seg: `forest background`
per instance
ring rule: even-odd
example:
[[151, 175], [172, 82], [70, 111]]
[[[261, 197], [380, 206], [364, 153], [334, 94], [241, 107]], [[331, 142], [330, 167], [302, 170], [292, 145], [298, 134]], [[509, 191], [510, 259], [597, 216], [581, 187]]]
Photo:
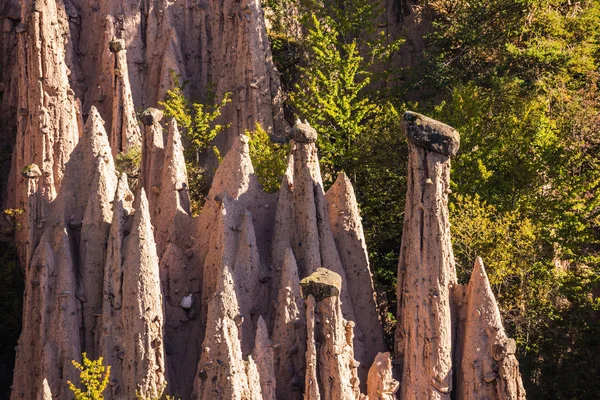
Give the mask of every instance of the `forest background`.
[[[461, 149], [452, 164], [450, 206], [453, 244], [459, 278], [464, 283], [477, 256], [483, 257], [509, 335], [515, 337], [528, 399], [589, 399], [600, 393], [600, 298], [600, 91], [600, 1], [503, 0], [429, 0], [407, 7], [407, 1], [395, 2], [393, 10], [369, 0], [311, 1], [274, 0], [266, 2], [274, 60], [282, 76], [291, 116], [308, 120], [319, 132], [319, 151], [326, 187], [343, 170], [353, 182], [361, 210], [371, 264], [383, 302], [388, 305], [388, 334], [393, 328], [396, 268], [401, 237], [406, 186], [407, 146], [400, 127], [401, 114], [409, 108], [454, 126], [461, 134]], [[391, 12], [414, 15], [400, 35], [389, 34], [384, 17]], [[421, 49], [403, 39], [419, 36]]]
[[[524, 382], [529, 399], [590, 399], [600, 391], [600, 215], [600, 0], [423, 0], [416, 5], [404, 0], [381, 3], [370, 0], [264, 0], [274, 61], [279, 70], [286, 97], [286, 116], [292, 123], [296, 116], [311, 123], [319, 133], [319, 154], [326, 190], [343, 170], [353, 183], [361, 210], [369, 254], [389, 341], [393, 338], [395, 306], [395, 277], [402, 230], [407, 169], [407, 145], [400, 126], [402, 113], [409, 108], [445, 122], [460, 131], [462, 147], [452, 163], [450, 206], [452, 238], [459, 280], [465, 283], [477, 255], [483, 257], [509, 336], [516, 338]], [[203, 104], [185, 97], [185, 83], [177, 80], [160, 106], [178, 121], [185, 138], [193, 211], [198, 213], [211, 180], [205, 161], [221, 157], [210, 141], [228, 125], [219, 125], [220, 109], [230, 101], [205, 94]], [[0, 387], [9, 388], [15, 343], [20, 332], [22, 282], [14, 248], [0, 240], [0, 318], [0, 338]], [[251, 154], [259, 179], [267, 191], [277, 191], [286, 164], [287, 145], [272, 142], [259, 125], [250, 135]], [[140, 150], [119, 156], [116, 163], [134, 177]], [[402, 31], [388, 29], [386, 15], [392, 13], [409, 22]], [[6, 217], [18, 224], [18, 210], [9, 210]]]

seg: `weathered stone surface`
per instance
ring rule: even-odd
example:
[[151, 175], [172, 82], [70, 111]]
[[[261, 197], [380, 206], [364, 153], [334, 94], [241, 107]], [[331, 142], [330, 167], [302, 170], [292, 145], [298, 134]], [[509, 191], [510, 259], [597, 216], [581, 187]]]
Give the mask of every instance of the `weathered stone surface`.
[[16, 358], [11, 399], [38, 399], [49, 400], [57, 398], [68, 398], [69, 390], [65, 383], [67, 379], [75, 382], [79, 379], [77, 372], [71, 365], [71, 359], [80, 360], [81, 350], [79, 343], [79, 332], [81, 317], [79, 302], [75, 295], [76, 291], [76, 280], [74, 264], [71, 254], [67, 228], [62, 224], [45, 231], [27, 267], [26, 274], [22, 331], [16, 353]]
[[109, 152], [106, 158], [99, 159], [97, 163], [97, 170], [91, 188], [82, 223], [80, 245], [80, 268], [82, 290], [85, 300], [82, 305], [83, 309], [85, 340], [83, 349], [91, 359], [96, 359], [101, 354], [98, 350], [99, 342], [99, 327], [101, 322], [99, 317], [102, 311], [104, 272], [107, 243], [113, 214], [111, 202], [114, 198], [117, 185], [117, 179], [112, 158]]
[[123, 278], [124, 244], [126, 233], [130, 231], [131, 214], [133, 210], [133, 195], [129, 188], [126, 174], [122, 174], [119, 179], [113, 203], [113, 216], [107, 243], [104, 271], [103, 298], [99, 348], [106, 364], [111, 366], [110, 390], [105, 393], [106, 399], [115, 399], [124, 394], [122, 362], [125, 352], [122, 341], [124, 328], [121, 316], [123, 309], [123, 294], [122, 290]]
[[369, 371], [367, 385], [367, 394], [368, 400], [394, 400], [400, 384], [393, 377], [391, 356], [389, 352], [378, 353]]
[[158, 260], [147, 201], [143, 187], [134, 205], [135, 210], [130, 233], [124, 241], [123, 260], [122, 300], [121, 325], [123, 329], [122, 341], [118, 346], [124, 350], [122, 365], [123, 395], [127, 398], [135, 398], [138, 392], [140, 396], [154, 398], [160, 396], [166, 386], [165, 365], [163, 308]]
[[496, 400], [507, 399], [521, 400], [526, 398], [518, 367], [518, 362], [515, 357], [516, 345], [514, 340], [506, 337], [499, 310], [484, 268], [483, 261], [478, 257], [475, 263], [467, 289], [467, 308], [464, 334], [461, 338], [463, 351], [458, 384], [458, 396], [462, 399], [479, 399], [484, 398]]
[[320, 392], [317, 373], [317, 352], [315, 340], [315, 328], [316, 322], [315, 318], [316, 306], [316, 300], [311, 294], [306, 299], [306, 315], [307, 337], [306, 364], [306, 369], [304, 395], [304, 400], [321, 400]]
[[314, 297], [316, 301], [320, 301], [326, 298], [340, 295], [342, 283], [340, 275], [325, 268], [319, 268], [313, 273], [300, 281], [301, 295], [306, 299], [310, 294]]
[[408, 183], [403, 234], [398, 267], [397, 300], [398, 304], [395, 348], [396, 358], [402, 369], [400, 399], [428, 398], [433, 399], [449, 399], [452, 388], [452, 346], [453, 328], [452, 324], [451, 289], [456, 283], [456, 272], [450, 237], [450, 228], [447, 204], [450, 181], [450, 158], [446, 155], [415, 144], [411, 141], [409, 145]]
[[302, 398], [303, 381], [305, 366], [305, 356], [307, 343], [306, 334], [306, 324], [304, 308], [304, 301], [301, 296], [297, 264], [292, 251], [289, 247], [285, 254], [282, 268], [281, 283], [276, 300], [277, 307], [275, 311], [273, 333], [272, 337], [277, 343], [278, 347], [275, 352], [275, 365], [277, 381], [277, 398], [297, 399]]
[[263, 400], [276, 400], [276, 379], [274, 361], [274, 354], [273, 343], [269, 337], [267, 326], [262, 316], [259, 316], [257, 324], [255, 343], [253, 355], [259, 375], [260, 384]]
[[[288, 166], [280, 189], [271, 244], [271, 262], [274, 267], [272, 293], [274, 298], [281, 278], [281, 268], [287, 249], [291, 248], [296, 260], [300, 278], [306, 277], [322, 266], [340, 275], [343, 287], [347, 287], [346, 275], [329, 221], [327, 200], [326, 200], [318, 161], [316, 144], [292, 141]], [[342, 302], [342, 310], [346, 319], [357, 322], [349, 290], [342, 290], [340, 294]], [[355, 343], [356, 358], [363, 363], [365, 376], [371, 361], [366, 359], [365, 355], [364, 343], [357, 339]], [[367, 328], [358, 323], [355, 328], [357, 338], [365, 339], [362, 332]]]
[[[373, 286], [356, 199], [347, 176], [341, 175], [331, 189], [324, 194], [316, 148], [317, 130], [299, 121], [291, 133], [282, 116], [281, 93], [258, 0], [186, 3], [161, 0], [133, 7], [112, 0], [93, 3], [45, 0], [21, 3], [21, 22], [13, 21], [0, 42], [4, 52], [0, 57], [0, 130], [18, 132], [9, 182], [9, 206], [26, 210], [18, 240], [26, 277], [25, 306], [12, 395], [13, 399], [68, 398], [65, 379], [78, 380], [70, 362], [86, 350], [91, 358], [102, 355], [113, 370], [106, 399], [158, 396], [169, 379], [167, 391], [179, 398], [222, 399], [363, 399], [367, 372], [375, 359], [367, 384], [369, 399], [390, 399], [397, 389], [385, 351], [374, 299]], [[467, 336], [487, 340], [483, 354], [499, 367], [483, 376], [483, 383], [496, 389], [493, 399], [523, 397], [513, 341], [498, 333], [497, 324], [466, 317], [465, 310], [476, 302], [470, 285], [468, 296], [455, 281], [447, 223], [448, 157], [457, 152], [459, 141], [452, 128], [414, 113], [407, 113], [405, 123], [411, 151], [411, 172], [407, 215], [399, 271], [398, 360], [404, 368], [402, 398], [449, 398], [453, 374], [467, 374], [458, 364], [473, 358]], [[162, 111], [153, 108], [178, 79], [187, 82], [186, 94], [201, 101], [210, 83], [218, 100], [229, 91], [233, 101], [224, 107], [219, 122], [232, 125], [213, 141], [226, 156], [217, 170], [201, 216], [192, 218], [182, 142], [175, 121], [168, 121], [168, 133], [161, 128]], [[275, 195], [265, 194], [254, 175], [247, 138], [240, 134], [258, 122], [275, 138], [291, 137], [291, 152], [280, 192]], [[117, 181], [112, 156], [141, 144], [142, 163], [135, 205], [125, 174]], [[324, 265], [335, 279], [322, 282], [314, 277]], [[139, 127], [134, 110], [146, 109]], [[491, 326], [492, 335], [480, 336], [482, 326]], [[8, 58], [19, 59], [10, 69]]]
[[114, 39], [109, 42], [109, 48], [111, 52], [116, 53], [125, 50], [125, 40], [123, 39]]
[[357, 371], [359, 364], [354, 358], [353, 343], [354, 323], [343, 319], [339, 295], [325, 298], [317, 303], [317, 313], [319, 317], [321, 331], [319, 335], [321, 339], [318, 354], [318, 376], [322, 386], [321, 395], [322, 400], [335, 400], [339, 399], [352, 400], [360, 398], [360, 383]]
[[[8, 207], [25, 209], [28, 203], [27, 178], [20, 173], [27, 165], [36, 164], [42, 172], [38, 182], [40, 197], [40, 210], [46, 210], [49, 203], [55, 199], [62, 184], [65, 168], [78, 141], [82, 127], [78, 102], [69, 84], [68, 55], [71, 49], [67, 40], [69, 28], [65, 22], [63, 7], [54, 0], [44, 0], [39, 2], [23, 2], [21, 9], [21, 23], [17, 40], [18, 49], [12, 62], [18, 66], [10, 84], [11, 92], [3, 94], [3, 98], [17, 106], [16, 125], [14, 149], [6, 201]], [[32, 251], [29, 247], [35, 248], [41, 235], [35, 232], [35, 224], [20, 230], [15, 235], [20, 258], [24, 264], [29, 261]], [[3, 120], [5, 110], [10, 109], [2, 105]]]
[[403, 115], [403, 126], [406, 134], [410, 141], [416, 144], [424, 147], [431, 151], [434, 151], [452, 157], [456, 155], [459, 149], [460, 143], [460, 138], [458, 133], [454, 128], [435, 120], [414, 112], [408, 111]]
[[21, 172], [23, 176], [29, 179], [33, 179], [41, 177], [42, 174], [40, 168], [35, 164], [30, 164], [26, 166], [25, 166]]
[[378, 353], [386, 350], [383, 337], [382, 326], [376, 306], [375, 292], [363, 230], [362, 224], [357, 202], [351, 182], [345, 173], [341, 173], [328, 191], [325, 196], [328, 206], [329, 221], [346, 275], [348, 292], [352, 302], [356, 317], [356, 324], [362, 328], [362, 333], [355, 338], [355, 348], [364, 346], [364, 354], [362, 358], [364, 365], [360, 369], [361, 381], [367, 381], [366, 366], [376, 357]]
[[[112, 86], [112, 107], [110, 141], [113, 154], [123, 151], [127, 151], [141, 146], [141, 134], [136, 115], [129, 79], [129, 73], [124, 39], [114, 39], [109, 42], [110, 51], [113, 53], [114, 60], [111, 64]], [[148, 116], [144, 114], [142, 120], [149, 120]], [[158, 115], [152, 116], [158, 119]]]
[[193, 398], [208, 400], [214, 399], [217, 394], [224, 399], [258, 399], [255, 393], [260, 393], [260, 383], [254, 379], [249, 381], [249, 376], [256, 375], [247, 373], [245, 362], [242, 357], [241, 344], [238, 337], [238, 325], [236, 321], [239, 314], [239, 308], [235, 288], [234, 277], [226, 265], [218, 279], [218, 286], [215, 294], [210, 301], [208, 309], [208, 320], [212, 322], [207, 327], [207, 331], [202, 347], [202, 353], [198, 367], [194, 387]]
[[306, 121], [303, 124], [299, 119], [296, 123], [292, 129], [291, 134], [291, 138], [295, 141], [301, 143], [313, 143], [317, 141], [317, 133], [315, 129]]

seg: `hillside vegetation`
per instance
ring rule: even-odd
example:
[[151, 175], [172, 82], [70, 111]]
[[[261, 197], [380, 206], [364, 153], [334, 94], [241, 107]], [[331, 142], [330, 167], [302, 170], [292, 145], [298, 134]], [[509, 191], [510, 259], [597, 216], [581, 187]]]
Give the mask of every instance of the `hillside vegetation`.
[[288, 0], [267, 1], [273, 23], [270, 33], [275, 59], [288, 91], [288, 108], [317, 128], [320, 134], [319, 145], [325, 180], [330, 184], [343, 169], [353, 181], [361, 207], [373, 269], [393, 312], [396, 265], [402, 227], [406, 178], [406, 143], [400, 131], [398, 115], [409, 107], [454, 126], [461, 134], [461, 151], [453, 161], [451, 207], [452, 233], [459, 277], [467, 277], [476, 256], [484, 258], [509, 333], [516, 338], [529, 398], [588, 399], [600, 389], [597, 384], [600, 328], [598, 317], [600, 206], [600, 101], [598, 87], [600, 80], [600, 1], [498, 0], [431, 0], [414, 9], [429, 28], [415, 63], [403, 69], [392, 67], [404, 43], [377, 29], [385, 10], [366, 0], [307, 2], [293, 8]]

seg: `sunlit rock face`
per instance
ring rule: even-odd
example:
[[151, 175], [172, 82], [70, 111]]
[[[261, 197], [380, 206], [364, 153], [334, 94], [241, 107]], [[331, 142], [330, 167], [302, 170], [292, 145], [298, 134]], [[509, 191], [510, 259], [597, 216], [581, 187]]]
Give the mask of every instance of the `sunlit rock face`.
[[[113, 369], [104, 395], [106, 399], [157, 398], [164, 392], [183, 399], [350, 399], [433, 398], [525, 398], [511, 340], [506, 337], [482, 262], [478, 261], [468, 288], [457, 285], [449, 233], [447, 201], [451, 157], [458, 151], [459, 135], [452, 128], [414, 113], [404, 116], [410, 145], [407, 211], [399, 266], [397, 332], [393, 361], [384, 342], [359, 210], [350, 180], [344, 174], [325, 192], [318, 161], [317, 130], [304, 122], [290, 129], [282, 118], [279, 80], [272, 64], [261, 5], [257, 0], [126, 3], [108, 0], [69, 2], [58, 0], [25, 1], [5, 7], [11, 14], [2, 43], [16, 45], [15, 63], [3, 84], [4, 99], [14, 99], [16, 138], [5, 204], [25, 210], [17, 239], [25, 279], [23, 328], [17, 351], [11, 399], [69, 398], [67, 380], [78, 382], [77, 370], [70, 364], [85, 352], [91, 358], [101, 357]], [[216, 172], [200, 216], [192, 217], [182, 138], [176, 123], [156, 107], [177, 76], [190, 82], [186, 90], [197, 95], [211, 86], [218, 98], [230, 91], [233, 100], [223, 109], [222, 122], [232, 126], [215, 141], [225, 155]], [[253, 129], [257, 121], [274, 137], [290, 139], [288, 165], [278, 193], [266, 194], [256, 178], [244, 130]], [[141, 170], [137, 185], [129, 186], [127, 176], [116, 171], [115, 156], [137, 147], [141, 153]]]

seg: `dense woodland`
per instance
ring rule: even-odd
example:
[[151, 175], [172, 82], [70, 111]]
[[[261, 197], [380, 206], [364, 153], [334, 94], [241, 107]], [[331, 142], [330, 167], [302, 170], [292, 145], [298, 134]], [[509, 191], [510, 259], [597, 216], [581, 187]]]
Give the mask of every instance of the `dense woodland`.
[[[429, 115], [456, 128], [461, 134], [461, 150], [452, 165], [451, 219], [454, 250], [459, 276], [466, 280], [476, 256], [483, 257], [509, 334], [517, 340], [519, 361], [529, 399], [588, 399], [600, 391], [598, 359], [600, 352], [600, 128], [600, 1], [504, 0], [429, 0], [411, 8], [402, 1], [384, 7], [370, 0], [322, 1], [273, 0], [264, 2], [273, 54], [286, 92], [286, 113], [290, 120], [305, 119], [319, 131], [319, 153], [325, 185], [331, 185], [338, 173], [344, 170], [354, 184], [361, 209], [370, 256], [383, 310], [389, 339], [393, 338], [396, 268], [401, 237], [406, 183], [407, 143], [400, 129], [400, 117], [407, 108]], [[175, 117], [186, 136], [188, 167], [196, 214], [200, 209], [216, 162], [222, 157], [210, 141], [227, 126], [225, 120], [218, 126], [220, 110], [229, 101], [206, 94], [202, 104], [186, 97], [186, 84], [174, 77], [175, 85], [160, 105], [168, 115]], [[19, 331], [21, 281], [15, 252], [6, 246], [0, 250], [2, 291], [0, 337], [4, 338], [0, 351], [4, 360], [11, 358]], [[248, 132], [255, 169], [266, 191], [276, 191], [286, 165], [287, 145], [272, 142], [259, 125], [254, 132]], [[134, 178], [140, 150], [120, 155], [116, 164]], [[396, 13], [399, 20], [418, 17], [419, 24], [410, 24], [402, 31], [387, 29], [385, 14]], [[16, 229], [19, 215], [7, 214]]]

